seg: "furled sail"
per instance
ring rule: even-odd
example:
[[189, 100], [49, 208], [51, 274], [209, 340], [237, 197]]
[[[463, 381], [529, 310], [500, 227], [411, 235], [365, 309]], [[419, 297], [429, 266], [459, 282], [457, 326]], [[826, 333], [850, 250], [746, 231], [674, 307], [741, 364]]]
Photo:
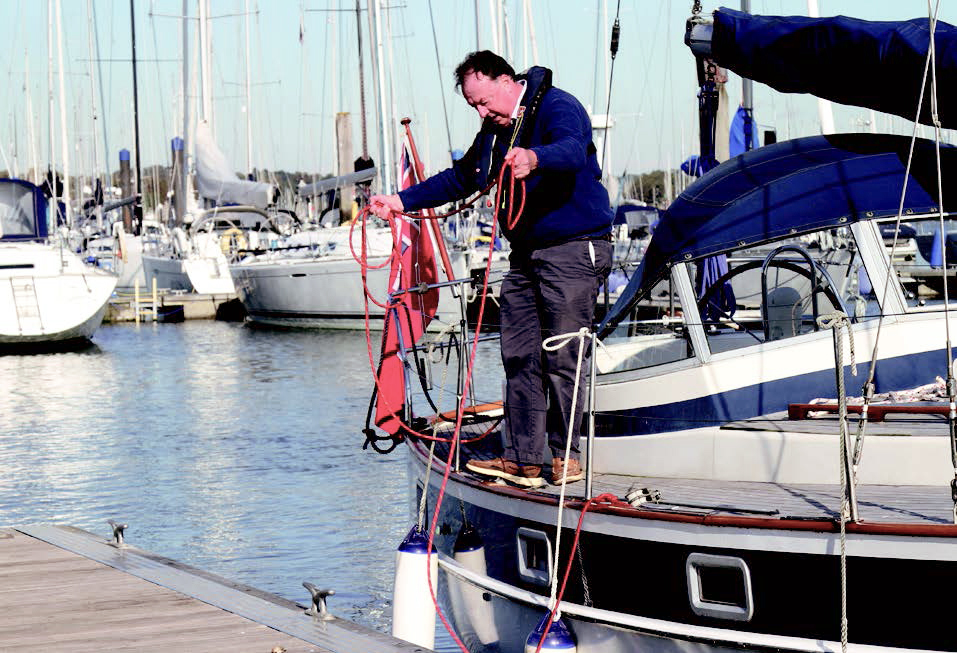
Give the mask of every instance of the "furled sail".
[[[903, 21], [869, 21], [842, 16], [823, 18], [754, 15], [721, 7], [714, 14], [711, 54], [715, 62], [746, 78], [766, 84], [781, 92], [807, 93], [843, 104], [865, 107], [914, 120], [917, 111], [931, 31], [930, 21], [926, 17]], [[957, 27], [938, 21], [934, 30], [939, 118], [944, 128], [957, 127]], [[932, 125], [930, 85], [931, 79], [928, 73], [919, 122]]]
[[198, 192], [201, 197], [212, 202], [216, 205], [250, 205], [262, 209], [274, 203], [275, 190], [273, 185], [266, 183], [240, 180], [215, 142], [208, 124], [201, 120], [197, 126], [195, 138], [195, 163]]

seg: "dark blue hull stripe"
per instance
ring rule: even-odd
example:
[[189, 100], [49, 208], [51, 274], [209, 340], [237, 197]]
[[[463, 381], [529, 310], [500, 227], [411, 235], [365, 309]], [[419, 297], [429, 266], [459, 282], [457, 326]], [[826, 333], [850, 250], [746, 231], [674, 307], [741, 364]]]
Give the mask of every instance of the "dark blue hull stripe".
[[[833, 368], [818, 371], [744, 387], [729, 391], [673, 403], [615, 411], [602, 411], [596, 415], [596, 435], [606, 437], [614, 437], [671, 432], [717, 425], [786, 410], [790, 403], [804, 403], [816, 398], [837, 396], [835, 374]], [[933, 382], [936, 375], [946, 375], [947, 361], [944, 349], [880, 360], [875, 378], [876, 392], [907, 389]], [[860, 395], [862, 386], [867, 377], [868, 363], [858, 365], [858, 376], [852, 376], [850, 366], [845, 366], [846, 391], [850, 395]]]

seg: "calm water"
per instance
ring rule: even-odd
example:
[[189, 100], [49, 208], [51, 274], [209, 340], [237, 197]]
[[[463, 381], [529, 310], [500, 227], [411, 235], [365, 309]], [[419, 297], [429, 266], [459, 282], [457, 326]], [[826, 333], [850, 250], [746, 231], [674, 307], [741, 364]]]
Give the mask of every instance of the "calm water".
[[0, 356], [0, 418], [5, 429], [0, 442], [0, 527], [40, 522], [69, 524], [109, 537], [108, 518], [128, 522], [128, 543], [302, 603], [309, 601], [302, 580], [337, 590], [329, 605], [333, 613], [386, 632], [389, 628], [394, 549], [411, 526], [407, 497], [408, 473], [404, 452], [383, 456], [360, 449], [371, 384], [364, 334], [356, 332], [263, 331], [233, 323], [193, 321], [180, 324], [104, 325], [94, 336], [95, 347], [79, 353]]

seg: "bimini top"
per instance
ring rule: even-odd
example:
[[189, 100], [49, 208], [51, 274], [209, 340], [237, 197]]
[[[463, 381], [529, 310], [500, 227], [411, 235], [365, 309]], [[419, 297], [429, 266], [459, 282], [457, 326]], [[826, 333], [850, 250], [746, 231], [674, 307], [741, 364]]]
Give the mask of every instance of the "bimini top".
[[[725, 8], [715, 11], [711, 46], [713, 60], [743, 77], [764, 83], [781, 92], [806, 93], [845, 104], [867, 107], [915, 120], [931, 32], [927, 17], [904, 21], [868, 21], [841, 16], [822, 18], [753, 15]], [[934, 30], [939, 117], [943, 127], [957, 127], [957, 27], [938, 21]], [[931, 79], [928, 73], [919, 122], [931, 124]]]
[[[638, 269], [598, 330], [604, 336], [652, 286], [667, 276], [671, 265], [785, 237], [849, 224], [857, 221], [896, 216], [899, 208], [910, 144], [910, 137], [867, 134], [843, 134], [796, 139], [753, 150], [723, 163], [690, 186], [664, 211]], [[937, 171], [934, 141], [917, 139], [904, 199], [905, 215], [938, 211]], [[942, 180], [954, 179], [957, 174], [957, 147], [941, 145]], [[957, 205], [957, 195], [944, 193], [945, 212]]]
[[28, 181], [17, 179], [0, 179], [0, 241], [31, 240], [42, 240], [48, 236], [47, 212], [47, 201], [41, 189]]

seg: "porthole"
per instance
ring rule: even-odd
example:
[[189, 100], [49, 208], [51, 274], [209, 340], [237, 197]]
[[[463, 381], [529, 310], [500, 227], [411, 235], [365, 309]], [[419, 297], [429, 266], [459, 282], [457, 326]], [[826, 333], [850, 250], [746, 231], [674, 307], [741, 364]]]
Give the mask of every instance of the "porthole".
[[519, 576], [526, 582], [548, 587], [550, 581], [552, 569], [552, 552], [550, 540], [545, 533], [520, 526], [516, 533]]
[[693, 553], [688, 556], [686, 567], [689, 594], [689, 598], [693, 612], [700, 616], [739, 621], [750, 621], [754, 608], [749, 569], [744, 561], [736, 557]]

